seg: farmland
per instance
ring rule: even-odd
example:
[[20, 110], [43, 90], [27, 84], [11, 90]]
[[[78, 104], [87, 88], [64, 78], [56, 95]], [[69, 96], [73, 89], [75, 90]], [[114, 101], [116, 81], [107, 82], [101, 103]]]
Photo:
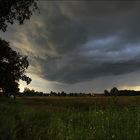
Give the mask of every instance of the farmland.
[[140, 140], [140, 96], [135, 96], [131, 97], [127, 97], [20, 97], [15, 100], [3, 98], [0, 98], [0, 140], [6, 140], [8, 139], [13, 140], [113, 140], [111, 139], [120, 140]]

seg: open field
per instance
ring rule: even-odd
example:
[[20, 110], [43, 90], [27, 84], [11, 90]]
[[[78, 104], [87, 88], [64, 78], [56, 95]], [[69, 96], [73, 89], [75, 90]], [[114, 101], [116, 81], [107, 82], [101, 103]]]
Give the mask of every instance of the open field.
[[86, 111], [92, 108], [98, 107], [103, 108], [114, 106], [119, 107], [125, 107], [139, 103], [140, 103], [140, 96], [127, 96], [115, 97], [107, 96], [109, 97], [104, 96], [102, 97], [21, 97], [17, 99], [19, 100], [25, 104], [35, 109], [43, 109], [49, 111], [67, 111], [68, 109], [72, 109], [82, 111]]
[[18, 98], [15, 100], [3, 98], [0, 98], [0, 140], [113, 140], [111, 139], [120, 140], [140, 140], [140, 97], [136, 96], [134, 97], [34, 97]]

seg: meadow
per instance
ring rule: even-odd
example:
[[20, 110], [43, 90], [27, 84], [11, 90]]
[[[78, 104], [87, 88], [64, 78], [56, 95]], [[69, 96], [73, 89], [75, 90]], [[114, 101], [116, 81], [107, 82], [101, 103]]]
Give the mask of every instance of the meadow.
[[0, 97], [0, 140], [114, 140], [140, 140], [140, 96], [134, 96], [132, 97], [20, 97], [15, 100]]

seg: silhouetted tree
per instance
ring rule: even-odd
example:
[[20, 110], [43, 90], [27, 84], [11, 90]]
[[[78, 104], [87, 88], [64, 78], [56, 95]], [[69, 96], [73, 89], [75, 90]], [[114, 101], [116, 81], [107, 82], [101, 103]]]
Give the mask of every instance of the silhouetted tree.
[[[19, 90], [18, 86], [20, 85], [18, 83], [20, 79], [27, 82], [28, 85], [31, 81], [31, 79], [24, 74], [29, 65], [27, 58], [27, 56], [23, 56], [18, 53], [10, 48], [9, 45], [9, 43], [4, 40], [0, 39], [0, 86], [5, 93], [12, 92], [18, 92]], [[16, 21], [20, 24], [23, 24], [25, 20], [30, 19], [30, 16], [31, 18], [33, 12], [38, 9], [37, 5], [37, 1], [39, 0], [0, 0], [0, 31], [1, 29], [4, 33], [6, 31], [8, 23], [9, 24], [13, 24], [15, 20]]]
[[31, 16], [34, 11], [38, 9], [37, 5], [37, 1], [39, 0], [0, 0], [0, 30], [1, 30], [5, 32], [7, 28], [8, 23], [12, 24], [15, 22], [13, 21], [18, 21], [19, 24], [23, 24], [25, 19], [30, 19]]
[[61, 93], [61, 96], [66, 96], [66, 94], [63, 90]]
[[117, 96], [119, 94], [119, 90], [115, 87], [110, 90], [110, 95]]
[[26, 87], [27, 88], [24, 88], [23, 94], [26, 96], [37, 96], [38, 91], [37, 93], [34, 89], [30, 89]]
[[111, 95], [110, 94], [108, 90], [104, 90], [104, 94], [107, 96]]
[[29, 63], [27, 59], [27, 56], [24, 56], [20, 54], [13, 50], [9, 47], [9, 43], [7, 41], [0, 39], [0, 86], [5, 93], [12, 92], [18, 92], [19, 90], [18, 86], [20, 85], [18, 84], [19, 80], [21, 80], [26, 81], [28, 85], [31, 81], [31, 78], [27, 77], [25, 74], [25, 72], [29, 65]]
[[57, 93], [52, 91], [50, 92], [50, 96], [57, 96]]

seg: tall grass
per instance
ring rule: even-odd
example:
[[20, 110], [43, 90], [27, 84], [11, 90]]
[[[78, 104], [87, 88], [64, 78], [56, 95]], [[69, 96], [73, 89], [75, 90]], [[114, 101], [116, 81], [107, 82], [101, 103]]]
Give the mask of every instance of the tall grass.
[[84, 110], [78, 106], [78, 110], [74, 109], [75, 105], [77, 107], [75, 103], [73, 108], [63, 112], [50, 112], [46, 110], [37, 110], [30, 108], [19, 101], [15, 101], [8, 99], [0, 99], [0, 140], [114, 140], [140, 140], [140, 107], [139, 103], [134, 104], [130, 106], [124, 107], [119, 107], [113, 103], [103, 108], [96, 106], [90, 106], [89, 110]]

